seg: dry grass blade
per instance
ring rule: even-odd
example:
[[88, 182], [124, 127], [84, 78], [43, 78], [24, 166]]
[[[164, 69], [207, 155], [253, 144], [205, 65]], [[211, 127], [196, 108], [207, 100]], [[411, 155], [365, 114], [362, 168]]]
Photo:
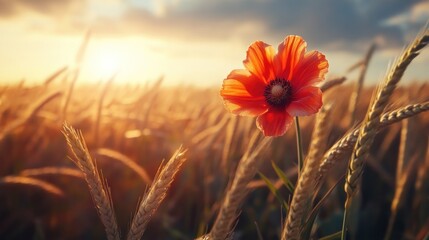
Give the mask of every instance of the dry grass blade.
[[143, 116], [141, 128], [145, 128], [148, 127], [149, 118], [151, 115], [152, 108], [155, 106], [155, 100], [156, 100], [160, 90], [160, 88], [164, 80], [164, 77], [160, 77], [154, 84], [150, 90], [149, 89], [148, 94], [143, 96], [141, 100], [141, 102], [145, 104], [146, 107], [144, 112], [142, 112]]
[[225, 140], [224, 147], [222, 152], [221, 165], [222, 169], [226, 169], [227, 165], [227, 161], [231, 147], [232, 143], [233, 145], [233, 140], [234, 134], [236, 131], [238, 120], [238, 118], [236, 117], [232, 117], [228, 124], [226, 128]]
[[75, 157], [70, 159], [77, 165], [84, 174], [87, 183], [92, 197], [104, 226], [109, 240], [116, 239], [114, 240], [120, 239], [119, 231], [115, 216], [109, 188], [103, 179], [90, 155], [85, 142], [81, 133], [65, 123], [63, 126], [63, 133], [74, 156]]
[[396, 170], [395, 192], [393, 199], [391, 203], [391, 211], [385, 237], [386, 240], [390, 239], [393, 233], [394, 227], [398, 213], [399, 208], [403, 205], [405, 194], [408, 190], [411, 184], [410, 183], [417, 179], [418, 172], [416, 166], [418, 162], [425, 157], [425, 152], [420, 151], [416, 151], [417, 149], [413, 148], [417, 143], [414, 141], [416, 136], [418, 136], [418, 130], [413, 127], [417, 122], [415, 118], [413, 119], [406, 119], [402, 121], [402, 125], [398, 158]]
[[375, 44], [372, 44], [368, 50], [364, 60], [361, 66], [361, 70], [358, 81], [356, 83], [355, 88], [350, 98], [349, 107], [349, 115], [350, 119], [349, 126], [353, 126], [354, 123], [356, 119], [356, 109], [358, 105], [360, 96], [368, 66], [369, 66], [369, 62], [375, 50], [376, 46]]
[[286, 222], [283, 229], [281, 237], [282, 240], [289, 239], [293, 240], [296, 239], [300, 239], [301, 228], [303, 227], [309, 211], [312, 205], [313, 193], [316, 183], [313, 177], [318, 169], [320, 158], [324, 151], [324, 144], [326, 144], [326, 139], [330, 128], [326, 126], [329, 121], [330, 105], [325, 105], [321, 110], [317, 117], [315, 127], [312, 136], [312, 140], [309, 152], [300, 176], [296, 185]]
[[[318, 174], [317, 172], [316, 176], [317, 181], [319, 184], [329, 171], [339, 160], [345, 154], [351, 150], [356, 143], [359, 132], [359, 128], [353, 130], [346, 134], [339, 140], [327, 151], [323, 157], [319, 167]], [[382, 116], [380, 120], [379, 130], [387, 126], [426, 111], [429, 110], [429, 102], [423, 102], [425, 103], [413, 104], [409, 105], [387, 113]]]
[[68, 69], [68, 68], [69, 67], [65, 66], [61, 68], [55, 72], [47, 78], [46, 78], [44, 82], [44, 86], [47, 86], [54, 80]]
[[98, 102], [96, 117], [94, 128], [95, 128], [94, 133], [94, 142], [96, 146], [99, 146], [99, 135], [102, 112], [104, 100], [108, 91], [110, 88], [112, 83], [116, 76], [115, 73], [114, 75], [110, 77], [108, 81], [106, 83], [103, 89], [99, 99]]
[[349, 73], [357, 69], [364, 64], [364, 60], [361, 60], [357, 62], [349, 67], [346, 71], [346, 73]]
[[123, 154], [113, 150], [105, 148], [98, 148], [95, 153], [102, 156], [105, 156], [118, 161], [122, 163], [138, 174], [143, 181], [147, 184], [151, 184], [152, 180], [144, 168], [140, 166], [127, 156]]
[[19, 176], [6, 176], [2, 178], [0, 178], [0, 185], [5, 184], [16, 184], [33, 187], [38, 188], [48, 193], [59, 196], [63, 196], [64, 195], [63, 191], [54, 185], [50, 183], [37, 179], [29, 177]]
[[325, 92], [331, 88], [333, 88], [333, 87], [341, 84], [347, 80], [347, 78], [345, 77], [339, 77], [341, 78], [337, 78], [327, 81], [325, 81], [320, 87], [321, 91], [324, 92]]
[[77, 53], [75, 59], [75, 64], [78, 66], [80, 66], [82, 63], [83, 62], [86, 51], [89, 41], [91, 37], [91, 32], [89, 29], [86, 33]]
[[62, 107], [62, 121], [66, 120], [68, 108], [73, 94], [75, 84], [78, 78], [80, 72], [80, 68], [83, 61], [87, 46], [89, 42], [91, 35], [91, 31], [87, 31], [87, 32], [80, 46], [76, 56], [75, 63], [76, 66], [72, 72], [72, 79], [68, 88], [67, 93], [63, 102]]
[[74, 177], [79, 178], [84, 178], [84, 177], [81, 171], [72, 168], [64, 167], [42, 167], [44, 168], [39, 168], [27, 169], [23, 170], [20, 172], [20, 176], [32, 177], [36, 176], [49, 175], [61, 175]]
[[174, 180], [175, 176], [186, 159], [184, 156], [186, 150], [184, 150], [180, 147], [173, 155], [166, 165], [160, 171], [157, 175], [148, 191], [145, 195], [140, 203], [137, 211], [133, 219], [127, 238], [129, 240], [139, 240], [143, 235], [147, 225], [150, 220], [164, 199], [171, 184]]
[[363, 169], [364, 161], [368, 153], [369, 146], [371, 146], [380, 123], [380, 117], [386, 106], [390, 97], [408, 66], [411, 62], [429, 42], [429, 31], [426, 27], [422, 34], [417, 37], [414, 41], [403, 53], [393, 66], [387, 75], [371, 106], [363, 123], [350, 161], [348, 173], [346, 179], [345, 187], [344, 187], [347, 194], [346, 207], [349, 206], [351, 200], [361, 176]]
[[218, 132], [223, 128], [224, 128], [226, 124], [230, 121], [230, 117], [226, 116], [225, 117], [224, 116], [220, 122], [215, 125], [205, 129], [197, 134], [193, 137], [192, 136], [191, 143], [194, 145], [196, 145], [200, 143], [205, 139], [207, 139], [211, 136], [215, 135]]
[[245, 153], [238, 166], [235, 175], [223, 201], [215, 222], [211, 230], [207, 236], [208, 239], [217, 240], [223, 240], [229, 238], [232, 231], [241, 206], [248, 192], [248, 188], [246, 187], [255, 175], [262, 158], [257, 158], [258, 154], [265, 148], [272, 139], [270, 138], [264, 138], [258, 144], [252, 152], [248, 151]]
[[4, 136], [8, 134], [29, 121], [34, 117], [37, 115], [37, 114], [43, 107], [54, 99], [62, 95], [62, 92], [58, 91], [55, 91], [40, 99], [30, 106], [21, 118], [19, 118], [6, 126], [0, 134], [0, 142], [4, 137]]

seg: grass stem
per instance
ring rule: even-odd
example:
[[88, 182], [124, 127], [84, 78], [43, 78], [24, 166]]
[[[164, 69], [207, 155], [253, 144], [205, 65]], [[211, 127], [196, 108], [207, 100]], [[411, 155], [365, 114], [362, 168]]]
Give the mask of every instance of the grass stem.
[[341, 240], [346, 240], [347, 236], [347, 226], [348, 210], [347, 212], [348, 207], [346, 207], [344, 211], [342, 227], [341, 236]]
[[303, 164], [303, 159], [302, 142], [301, 133], [299, 124], [299, 120], [298, 117], [295, 117], [294, 119], [295, 123], [296, 135], [297, 147], [298, 165], [298, 177], [300, 174], [302, 169], [304, 162]]

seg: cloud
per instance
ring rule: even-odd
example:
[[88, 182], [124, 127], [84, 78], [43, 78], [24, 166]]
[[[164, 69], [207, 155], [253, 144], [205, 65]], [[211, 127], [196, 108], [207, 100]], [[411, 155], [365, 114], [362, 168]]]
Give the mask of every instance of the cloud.
[[78, 11], [83, 9], [81, 8], [86, 4], [86, 0], [12, 0], [0, 0], [0, 18], [18, 16], [29, 12], [33, 12], [38, 13], [42, 15], [54, 17], [62, 16], [70, 14], [72, 12]]
[[[162, 15], [144, 8], [138, 8], [130, 6], [116, 22], [110, 22], [103, 19], [93, 25], [101, 31], [109, 32], [136, 33], [152, 36], [199, 41], [239, 38], [249, 42], [253, 39], [274, 40], [282, 39], [285, 35], [292, 34], [302, 35], [310, 41], [317, 43], [317, 47], [349, 49], [359, 51], [365, 49], [373, 40], [384, 44], [384, 47], [398, 47], [403, 45], [402, 29], [397, 26], [382, 24], [384, 20], [401, 13], [406, 12], [420, 1], [413, 0], [408, 1], [396, 0], [384, 0], [371, 2], [355, 0], [329, 0], [319, 1], [305, 0], [301, 1], [293, 0], [249, 0], [223, 1], [193, 1], [188, 8], [180, 8], [178, 4], [162, 5]], [[251, 26], [255, 26], [252, 30]]]
[[99, 34], [120, 36], [133, 35], [140, 35], [148, 37], [187, 41], [228, 41], [238, 39], [248, 44], [252, 41], [259, 39], [275, 44], [286, 35], [295, 34], [304, 36], [314, 48], [336, 49], [354, 51], [363, 51], [374, 41], [381, 43], [384, 48], [395, 48], [403, 46], [404, 27], [393, 24], [385, 24], [387, 20], [398, 15], [410, 12], [410, 9], [420, 9], [423, 1], [413, 0], [380, 0], [376, 1], [356, 0], [322, 0], [318, 1], [308, 0], [237, 0], [233, 1], [225, 0], [212, 1], [208, 0], [148, 0], [143, 4], [135, 0], [115, 0], [123, 5], [120, 13], [113, 16], [103, 15], [101, 11], [93, 16], [90, 21], [82, 17], [90, 10], [90, 4], [97, 0], [18, 0], [14, 1], [0, 0], [0, 15], [7, 16], [14, 12], [27, 11], [32, 11], [51, 16], [70, 16], [66, 26], [57, 26], [63, 31], [76, 32], [80, 33], [88, 28]]

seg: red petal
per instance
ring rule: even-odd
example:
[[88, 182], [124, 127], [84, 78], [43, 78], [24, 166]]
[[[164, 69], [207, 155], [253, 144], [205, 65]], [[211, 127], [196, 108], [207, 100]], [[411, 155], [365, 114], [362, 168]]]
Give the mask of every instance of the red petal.
[[293, 100], [286, 109], [289, 114], [293, 116], [307, 116], [318, 112], [322, 105], [322, 93], [320, 89], [312, 86], [302, 88], [297, 92], [292, 95]]
[[299, 89], [303, 87], [308, 86], [321, 81], [324, 79], [325, 75], [328, 71], [329, 66], [328, 62], [323, 54], [317, 51], [311, 51], [305, 55], [304, 59], [297, 65], [294, 75], [291, 80], [291, 83], [294, 89]]
[[284, 41], [278, 46], [278, 54], [276, 55], [275, 62], [276, 76], [281, 77], [285, 79], [290, 80], [294, 74], [295, 70], [294, 70], [296, 66], [304, 56], [306, 49], [307, 44], [302, 37], [294, 35], [286, 37]]
[[257, 118], [257, 127], [262, 131], [265, 136], [280, 136], [284, 134], [287, 130], [291, 124], [293, 119], [287, 112], [283, 111], [268, 111], [262, 115]]
[[230, 111], [235, 114], [251, 116], [257, 116], [267, 111], [266, 103], [263, 94], [265, 86], [259, 79], [255, 77], [246, 70], [233, 70], [229, 75], [227, 79], [224, 80], [222, 88], [219, 94], [223, 97], [225, 104], [226, 108]]
[[266, 83], [275, 78], [273, 67], [273, 60], [275, 55], [275, 51], [273, 47], [261, 41], [257, 41], [250, 45], [247, 52], [247, 58], [243, 62], [244, 66], [253, 74], [261, 79]]

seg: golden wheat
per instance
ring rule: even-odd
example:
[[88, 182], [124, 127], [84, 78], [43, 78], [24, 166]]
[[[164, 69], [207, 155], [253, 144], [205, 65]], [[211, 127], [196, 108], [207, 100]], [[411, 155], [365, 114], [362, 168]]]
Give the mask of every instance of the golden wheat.
[[95, 161], [92, 160], [85, 142], [81, 133], [77, 131], [66, 123], [63, 126], [63, 133], [74, 156], [75, 157], [70, 159], [75, 163], [84, 174], [87, 183], [97, 209], [106, 231], [107, 236], [109, 240], [120, 240], [120, 235], [114, 212], [113, 204], [111, 199], [110, 192], [106, 182], [97, 169]]
[[297, 183], [290, 206], [286, 222], [283, 229], [281, 237], [282, 240], [291, 239], [289, 240], [300, 239], [301, 228], [303, 227], [308, 213], [311, 206], [311, 201], [313, 197], [312, 193], [315, 188], [315, 180], [313, 177], [318, 169], [320, 158], [324, 151], [324, 145], [326, 142], [329, 131], [329, 128], [326, 123], [329, 121], [330, 105], [325, 105], [321, 110], [317, 117], [315, 127], [312, 135], [312, 139], [309, 152], [304, 164], [303, 168]]
[[[352, 130], [346, 134], [331, 147], [324, 155], [320, 163], [319, 169], [316, 175], [317, 182], [319, 182], [325, 177], [327, 173], [339, 160], [343, 155], [352, 149], [357, 140], [359, 132], [359, 128]], [[393, 111], [387, 113], [382, 116], [380, 120], [380, 124], [379, 128], [381, 129], [388, 126], [392, 124], [426, 111], [429, 110], [429, 102], [425, 102], [423, 103], [415, 104], [411, 104]]]
[[[228, 238], [231, 236], [236, 219], [239, 213], [240, 207], [244, 200], [248, 192], [247, 184], [249, 183], [256, 174], [259, 164], [263, 158], [257, 156], [271, 141], [271, 138], [263, 138], [257, 145], [252, 152], [250, 146], [240, 161], [233, 179], [227, 192], [220, 209], [214, 224], [211, 230], [205, 238], [212, 240], [223, 240]], [[260, 133], [256, 133], [253, 138], [255, 140]]]
[[184, 156], [186, 150], [184, 150], [180, 147], [173, 155], [170, 159], [165, 166], [160, 168], [161, 169], [159, 173], [155, 178], [149, 190], [145, 195], [141, 201], [134, 217], [131, 224], [131, 227], [128, 233], [127, 238], [129, 240], [139, 240], [143, 235], [147, 225], [150, 220], [164, 199], [170, 186], [174, 179], [177, 173], [182, 165], [186, 160]]

